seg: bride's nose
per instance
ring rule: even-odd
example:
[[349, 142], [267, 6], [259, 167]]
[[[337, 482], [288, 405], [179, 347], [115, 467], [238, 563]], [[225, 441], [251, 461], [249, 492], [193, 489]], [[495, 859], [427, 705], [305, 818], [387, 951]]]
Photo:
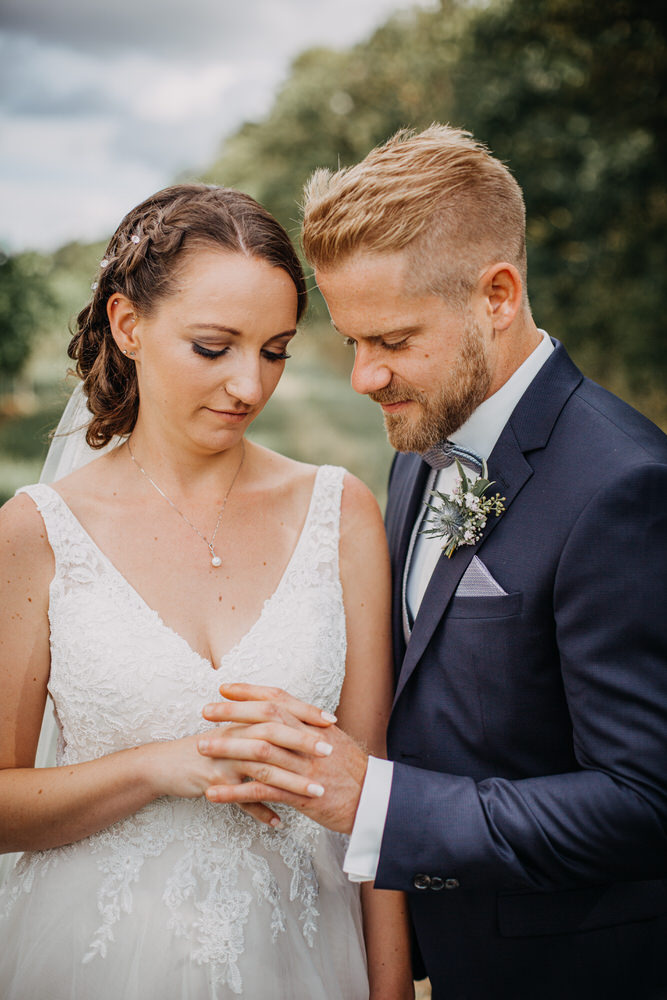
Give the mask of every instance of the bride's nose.
[[255, 405], [261, 401], [263, 392], [260, 363], [259, 358], [251, 359], [247, 357], [237, 359], [239, 360], [233, 371], [227, 373], [224, 383], [224, 387], [228, 395], [247, 405]]

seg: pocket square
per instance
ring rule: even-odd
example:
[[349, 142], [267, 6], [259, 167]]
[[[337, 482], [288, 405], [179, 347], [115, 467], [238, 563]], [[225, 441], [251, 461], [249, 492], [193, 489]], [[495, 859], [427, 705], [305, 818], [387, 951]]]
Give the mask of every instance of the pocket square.
[[461, 579], [455, 593], [456, 597], [475, 597], [506, 596], [507, 592], [503, 588], [494, 578], [479, 558], [475, 555]]

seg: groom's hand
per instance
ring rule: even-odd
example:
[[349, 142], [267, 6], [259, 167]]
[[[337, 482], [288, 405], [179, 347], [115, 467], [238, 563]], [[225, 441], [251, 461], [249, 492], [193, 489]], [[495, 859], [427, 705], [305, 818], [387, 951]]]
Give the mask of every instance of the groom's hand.
[[[222, 685], [220, 691], [226, 701], [206, 706], [203, 713], [207, 720], [218, 723], [234, 723], [242, 728], [234, 728], [229, 736], [203, 737], [199, 752], [207, 756], [253, 761], [253, 781], [237, 785], [214, 785], [206, 792], [211, 802], [235, 802], [239, 803], [278, 802], [291, 805], [330, 829], [346, 833], [351, 832], [367, 768], [367, 755], [359, 745], [334, 725], [335, 717], [301, 701], [279, 689], [245, 684]], [[298, 796], [282, 788], [285, 772], [309, 778], [308, 796]]]

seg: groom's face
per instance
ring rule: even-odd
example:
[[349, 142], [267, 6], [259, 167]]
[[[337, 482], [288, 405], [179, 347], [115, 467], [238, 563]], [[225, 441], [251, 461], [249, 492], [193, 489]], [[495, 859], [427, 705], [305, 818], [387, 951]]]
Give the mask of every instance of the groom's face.
[[353, 389], [381, 404], [389, 441], [397, 450], [423, 452], [459, 428], [489, 393], [491, 373], [484, 330], [473, 309], [452, 308], [440, 295], [407, 293], [408, 259], [404, 253], [382, 254], [357, 252], [335, 268], [316, 271], [317, 282], [326, 300], [334, 327], [355, 347], [355, 360], [351, 378]]

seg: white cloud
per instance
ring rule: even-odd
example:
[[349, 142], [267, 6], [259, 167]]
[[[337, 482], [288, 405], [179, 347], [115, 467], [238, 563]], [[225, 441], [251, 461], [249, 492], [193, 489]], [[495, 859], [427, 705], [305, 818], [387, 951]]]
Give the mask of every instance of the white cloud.
[[359, 40], [403, 4], [400, 0], [337, 0], [336, 4], [314, 0], [230, 0], [118, 0], [103, 5], [84, 0], [4, 0], [0, 38], [0, 201], [0, 243], [11, 250], [27, 247], [50, 249], [66, 240], [105, 238], [131, 206], [187, 169], [191, 174], [212, 160], [223, 138], [243, 121], [264, 115], [291, 59], [310, 44], [347, 45]]

